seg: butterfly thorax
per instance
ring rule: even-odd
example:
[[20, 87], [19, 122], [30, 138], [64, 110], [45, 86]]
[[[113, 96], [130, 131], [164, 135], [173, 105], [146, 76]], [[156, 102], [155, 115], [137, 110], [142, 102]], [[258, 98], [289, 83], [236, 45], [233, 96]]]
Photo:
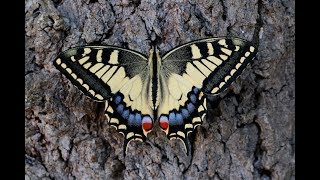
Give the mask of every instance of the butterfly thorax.
[[151, 49], [150, 49], [148, 62], [149, 66], [149, 73], [151, 81], [151, 82], [149, 85], [149, 101], [150, 105], [154, 111], [154, 117], [157, 117], [156, 113], [159, 105], [160, 95], [160, 94], [159, 73], [160, 75], [159, 71], [161, 66], [161, 59], [159, 54], [159, 50], [154, 46], [153, 45]]

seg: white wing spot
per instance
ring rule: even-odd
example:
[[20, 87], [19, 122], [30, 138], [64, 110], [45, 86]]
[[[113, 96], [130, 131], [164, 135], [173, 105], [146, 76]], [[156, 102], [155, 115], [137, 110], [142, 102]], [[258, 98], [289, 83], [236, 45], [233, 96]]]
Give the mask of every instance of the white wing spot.
[[245, 55], [245, 57], [248, 57], [250, 54], [250, 52], [246, 52]]
[[206, 114], [207, 113], [203, 113], [203, 115], [201, 117], [202, 120], [206, 119], [204, 118]]
[[110, 119], [109, 115], [105, 113], [105, 114], [106, 117], [109, 123]]
[[76, 81], [77, 78], [76, 74], [72, 73], [71, 75]]
[[192, 121], [193, 124], [200, 122], [201, 122], [201, 121], [200, 117], [195, 117], [197, 118], [193, 118]]
[[112, 64], [118, 64], [118, 55], [119, 51], [117, 50], [115, 50], [111, 53], [109, 63]]
[[91, 51], [91, 49], [89, 48], [84, 48], [84, 54], [83, 52], [82, 56], [86, 56], [85, 55], [90, 53]]
[[82, 85], [83, 84], [83, 80], [79, 78], [76, 80]]
[[[95, 75], [99, 78], [101, 78], [103, 74], [104, 75], [106, 72], [110, 67], [110, 65], [107, 65], [105, 66], [98, 71]], [[108, 73], [110, 71], [109, 69]]]
[[210, 62], [206, 59], [204, 59], [200, 60], [204, 63], [202, 64], [205, 64], [212, 72], [217, 66]]
[[126, 130], [126, 128], [127, 130], [126, 125], [122, 124], [120, 125], [119, 125], [118, 129], [121, 129]]
[[90, 93], [94, 96], [95, 96], [95, 92], [93, 90], [89, 90], [89, 94]]
[[241, 63], [243, 63], [246, 58], [245, 57], [241, 57], [240, 60]]
[[198, 61], [193, 61], [193, 62], [197, 67], [204, 75], [208, 77], [211, 72], [208, 68]]
[[228, 49], [224, 48], [220, 48], [222, 49], [220, 50], [229, 56], [232, 54], [232, 51]]
[[134, 136], [134, 133], [133, 132], [129, 132], [126, 137], [126, 139], [128, 139]]
[[212, 44], [213, 43], [207, 43], [208, 53], [209, 55], [213, 55], [214, 54], [214, 50]]
[[224, 55], [220, 54], [222, 55], [219, 55], [221, 59], [226, 60], [228, 59], [228, 56]]
[[82, 66], [86, 69], [90, 68], [92, 64], [93, 63], [89, 62], [85, 64]]
[[207, 59], [214, 63], [214, 64], [219, 65], [222, 63], [222, 60], [217, 58], [214, 56], [211, 56], [207, 57]]
[[[114, 66], [112, 67], [103, 73], [105, 74], [101, 77], [102, 81], [106, 83], [111, 77], [113, 73], [114, 73], [117, 68], [118, 67]], [[108, 68], [111, 66], [109, 65], [105, 65], [109, 67]]]
[[111, 106], [110, 105], [107, 109], [108, 112], [113, 113], [114, 112]]
[[111, 118], [110, 120], [110, 124], [111, 123], [119, 124], [119, 120], [115, 118]]
[[184, 138], [185, 138], [185, 133], [181, 132], [183, 131], [178, 131], [177, 134], [178, 135]]
[[84, 57], [78, 61], [81, 65], [85, 63], [85, 62], [89, 60], [89, 58], [91, 57], [87, 56], [85, 57]]
[[59, 57], [56, 61], [56, 62], [59, 66], [61, 63], [61, 59]]
[[89, 69], [91, 71], [89, 72], [95, 73], [105, 64], [102, 63], [98, 63], [96, 64]]
[[217, 87], [213, 88], [214, 89], [210, 92], [212, 93], [216, 93], [219, 89], [220, 88]]
[[96, 94], [98, 95], [95, 95], [96, 98], [100, 100], [103, 100], [103, 98], [100, 94]]
[[201, 58], [201, 56], [200, 49], [194, 44], [189, 47], [191, 47], [192, 55], [192, 59], [197, 59]]
[[252, 46], [250, 46], [250, 50], [249, 48], [250, 52], [254, 52], [255, 48]]
[[63, 63], [62, 62], [61, 67], [65, 69], [67, 67], [65, 63]]
[[72, 72], [73, 71], [69, 68], [66, 68], [66, 70], [70, 75]]
[[236, 65], [236, 69], [240, 69], [239, 68], [241, 65], [241, 63], [239, 63]]
[[225, 77], [225, 82], [226, 82], [232, 77], [228, 75], [228, 76]]
[[226, 44], [226, 40], [224, 39], [222, 39], [218, 41], [218, 45], [219, 44], [223, 46], [228, 46]]
[[219, 86], [220, 90], [225, 84], [225, 82], [221, 82]]
[[236, 69], [232, 69], [230, 73], [231, 76], [233, 76], [233, 75], [236, 71]]
[[135, 134], [135, 136], [137, 136], [141, 137], [143, 136], [139, 134]]
[[190, 124], [185, 124], [185, 129], [192, 128], [193, 128], [193, 125], [189, 123]]
[[102, 54], [103, 50], [99, 49], [101, 50], [98, 50], [96, 57], [96, 58], [98, 62], [102, 62]]
[[89, 90], [89, 86], [86, 84], [81, 85], [88, 91]]
[[235, 46], [235, 50], [233, 51], [238, 51], [240, 48], [240, 46]]

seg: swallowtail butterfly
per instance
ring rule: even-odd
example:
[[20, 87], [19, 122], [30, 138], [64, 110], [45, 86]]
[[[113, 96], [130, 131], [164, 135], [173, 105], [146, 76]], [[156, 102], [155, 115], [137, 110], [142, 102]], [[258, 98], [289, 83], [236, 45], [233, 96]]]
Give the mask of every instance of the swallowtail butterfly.
[[169, 139], [181, 139], [188, 154], [187, 140], [189, 133], [193, 132], [196, 127], [202, 123], [206, 115], [206, 96], [211, 95], [217, 95], [223, 91], [239, 76], [246, 66], [256, 55], [257, 49], [252, 43], [239, 38], [229, 37], [218, 37], [194, 41], [177, 47], [166, 53], [161, 57], [156, 47], [151, 47], [149, 57], [135, 51], [113, 46], [85, 46], [72, 48], [60, 54], [54, 61], [54, 66], [63, 74], [79, 89], [93, 100], [105, 102], [105, 115], [110, 125], [115, 127], [119, 133], [124, 134], [124, 156], [127, 150], [128, 143], [133, 140], [144, 141], [157, 122]]

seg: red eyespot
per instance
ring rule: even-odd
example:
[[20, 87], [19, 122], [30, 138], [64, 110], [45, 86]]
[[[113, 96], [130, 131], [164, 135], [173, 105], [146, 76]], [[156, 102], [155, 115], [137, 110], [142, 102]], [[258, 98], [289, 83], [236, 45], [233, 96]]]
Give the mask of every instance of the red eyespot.
[[152, 129], [152, 121], [150, 117], [149, 116], [145, 116], [144, 118], [143, 116], [142, 123], [142, 128], [146, 131], [148, 131]]
[[163, 130], [167, 130], [169, 126], [169, 124], [168, 117], [164, 116], [161, 116], [159, 121], [160, 125], [160, 126]]

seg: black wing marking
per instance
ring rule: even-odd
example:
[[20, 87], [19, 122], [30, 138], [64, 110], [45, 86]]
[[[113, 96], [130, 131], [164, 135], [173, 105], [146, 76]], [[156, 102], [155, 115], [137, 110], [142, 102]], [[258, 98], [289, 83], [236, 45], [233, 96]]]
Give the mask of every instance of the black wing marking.
[[127, 144], [132, 140], [140, 140], [144, 141], [147, 133], [151, 130], [153, 122], [152, 110], [147, 108], [145, 101], [142, 96], [147, 88], [142, 85], [149, 81], [146, 75], [148, 72], [148, 63], [146, 58], [142, 55], [136, 52], [112, 46], [83, 46], [68, 50], [60, 54], [54, 62], [54, 66], [61, 72], [82, 92], [89, 97], [97, 101], [106, 101], [105, 114], [109, 123], [117, 129], [117, 131], [123, 134], [125, 138], [124, 147], [124, 155], [127, 148]]
[[[161, 115], [159, 119], [160, 125], [168, 119], [168, 125], [163, 125], [163, 129], [169, 138], [176, 137], [183, 141], [187, 150], [187, 142], [188, 134], [194, 130], [195, 126], [202, 124], [206, 113], [206, 96], [211, 94], [216, 95], [223, 91], [240, 75], [247, 65], [255, 56], [257, 52], [257, 48], [249, 42], [238, 38], [226, 38], [213, 38], [194, 41], [178, 47], [170, 51], [163, 56], [162, 65], [161, 82], [165, 85], [162, 97], [168, 98], [168, 101], [163, 101], [158, 113]], [[196, 88], [200, 94], [195, 94], [197, 99], [196, 103], [191, 103], [191, 97], [185, 94], [191, 94]], [[189, 116], [181, 118], [170, 114], [181, 114], [184, 110]], [[185, 111], [187, 106], [192, 106], [194, 110]], [[183, 97], [182, 100], [177, 97]], [[191, 123], [192, 120], [197, 123]], [[171, 102], [179, 102], [177, 103], [169, 103]]]

